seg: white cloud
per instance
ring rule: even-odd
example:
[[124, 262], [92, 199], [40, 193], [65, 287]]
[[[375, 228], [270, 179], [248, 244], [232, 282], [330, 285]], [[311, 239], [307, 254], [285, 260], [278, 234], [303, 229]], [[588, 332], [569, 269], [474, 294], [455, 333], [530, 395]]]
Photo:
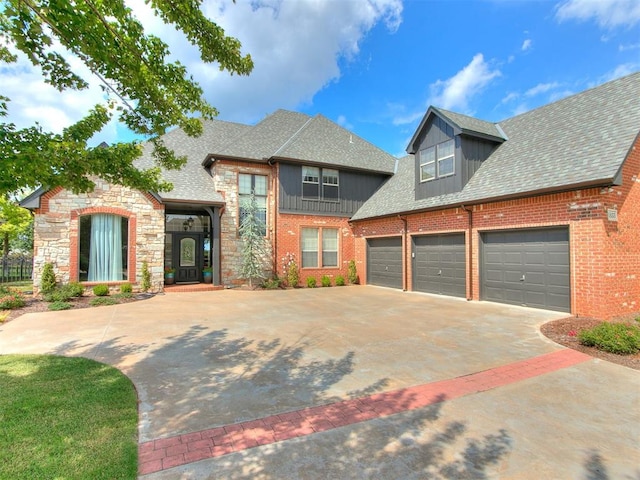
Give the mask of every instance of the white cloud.
[[[402, 20], [402, 0], [366, 0], [358, 1], [238, 0], [235, 4], [228, 0], [205, 0], [202, 5], [203, 11], [227, 33], [241, 40], [243, 52], [251, 54], [255, 67], [249, 77], [232, 76], [219, 70], [218, 65], [205, 65], [201, 62], [198, 50], [189, 44], [182, 34], [167, 26], [150, 12], [143, 0], [128, 0], [138, 18], [149, 32], [159, 36], [169, 45], [172, 58], [180, 60], [201, 86], [208, 101], [220, 111], [221, 118], [250, 123], [279, 108], [296, 108], [311, 101], [316, 93], [341, 76], [340, 64], [357, 57], [362, 39], [375, 25], [384, 24], [390, 33], [395, 33]], [[11, 97], [10, 117], [3, 119], [17, 124], [30, 125], [39, 120], [44, 128], [56, 131], [81, 118], [93, 105], [101, 100], [103, 93], [94, 79], [94, 86], [87, 91], [60, 93], [42, 83], [39, 72], [24, 61], [1, 72], [0, 78], [2, 94]], [[113, 141], [116, 134], [115, 125], [104, 132], [106, 141]]]
[[640, 2], [637, 0], [567, 0], [556, 5], [556, 17], [559, 21], [574, 20], [582, 21], [593, 20], [602, 28], [609, 29], [613, 29], [619, 27], [631, 27], [640, 21]]
[[552, 82], [550, 83], [541, 83], [529, 89], [525, 92], [525, 96], [531, 97], [536, 96], [554, 89], [557, 89], [561, 85], [557, 82]]
[[530, 49], [532, 46], [532, 40], [530, 39], [525, 39], [521, 47], [522, 52], [523, 51], [526, 51]]
[[632, 44], [624, 45], [620, 44], [618, 48], [619, 51], [621, 52], [633, 50], [638, 49], [640, 49], [640, 43], [636, 43], [638, 44]]
[[485, 61], [483, 55], [479, 53], [475, 55], [470, 63], [450, 78], [444, 81], [440, 80], [431, 85], [432, 92], [431, 103], [446, 109], [455, 109], [464, 112], [468, 112], [469, 108], [469, 100], [474, 96], [478, 94], [494, 79], [500, 76], [501, 72], [497, 69], [492, 69], [490, 64]]
[[501, 100], [500, 104], [510, 103], [520, 98], [520, 94], [516, 92], [510, 92]]
[[337, 124], [348, 130], [352, 130], [353, 129], [353, 125], [348, 121], [345, 115], [339, 115], [336, 121]]
[[589, 87], [593, 87], [628, 75], [638, 71], [640, 67], [640, 62], [636, 63], [627, 63], [619, 65], [614, 69], [606, 73], [599, 77], [596, 81], [589, 84]]

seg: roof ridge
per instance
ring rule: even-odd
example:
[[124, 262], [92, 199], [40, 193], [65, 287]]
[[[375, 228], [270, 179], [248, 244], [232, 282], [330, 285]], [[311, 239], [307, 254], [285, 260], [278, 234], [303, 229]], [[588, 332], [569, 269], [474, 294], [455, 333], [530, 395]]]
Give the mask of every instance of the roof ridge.
[[288, 145], [292, 143], [297, 136], [308, 126], [310, 122], [314, 120], [315, 117], [309, 117], [307, 120], [294, 134], [275, 151], [271, 156], [271, 157], [275, 157], [280, 152], [285, 149]]

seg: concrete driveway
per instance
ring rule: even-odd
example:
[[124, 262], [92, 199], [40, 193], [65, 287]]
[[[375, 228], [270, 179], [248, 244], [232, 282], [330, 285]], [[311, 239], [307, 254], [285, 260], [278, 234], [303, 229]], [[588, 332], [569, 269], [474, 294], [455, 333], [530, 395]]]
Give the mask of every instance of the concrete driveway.
[[[372, 287], [252, 292], [239, 290], [162, 295], [143, 302], [92, 309], [26, 315], [0, 327], [0, 353], [49, 353], [86, 356], [118, 367], [130, 377], [139, 391], [140, 407], [141, 471], [145, 478], [479, 478], [636, 478], [640, 477], [640, 373], [627, 368], [574, 354], [541, 336], [538, 326], [565, 314], [487, 303], [479, 303]], [[268, 441], [254, 441], [255, 427], [271, 429]], [[334, 422], [316, 423], [304, 412], [320, 414]], [[357, 416], [344, 414], [354, 408]]]

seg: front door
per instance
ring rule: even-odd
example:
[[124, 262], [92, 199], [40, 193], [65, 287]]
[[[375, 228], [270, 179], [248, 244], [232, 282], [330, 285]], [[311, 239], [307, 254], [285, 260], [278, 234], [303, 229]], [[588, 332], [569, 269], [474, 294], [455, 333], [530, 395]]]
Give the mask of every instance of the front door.
[[202, 260], [201, 258], [203, 246], [203, 235], [198, 233], [174, 233], [173, 243], [174, 247], [173, 252], [173, 264], [176, 269], [175, 278], [177, 283], [196, 283], [200, 282], [200, 274], [202, 266]]

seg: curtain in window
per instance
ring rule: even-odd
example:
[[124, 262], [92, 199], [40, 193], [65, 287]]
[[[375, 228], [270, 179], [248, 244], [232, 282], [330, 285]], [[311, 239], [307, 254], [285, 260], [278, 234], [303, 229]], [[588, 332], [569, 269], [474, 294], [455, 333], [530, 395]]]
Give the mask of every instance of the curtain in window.
[[117, 281], [123, 279], [122, 263], [122, 238], [121, 217], [112, 215], [100, 214], [92, 215], [91, 228], [91, 237], [89, 257], [88, 281]]
[[335, 229], [322, 229], [322, 259], [323, 267], [334, 267], [338, 265], [338, 231]]

